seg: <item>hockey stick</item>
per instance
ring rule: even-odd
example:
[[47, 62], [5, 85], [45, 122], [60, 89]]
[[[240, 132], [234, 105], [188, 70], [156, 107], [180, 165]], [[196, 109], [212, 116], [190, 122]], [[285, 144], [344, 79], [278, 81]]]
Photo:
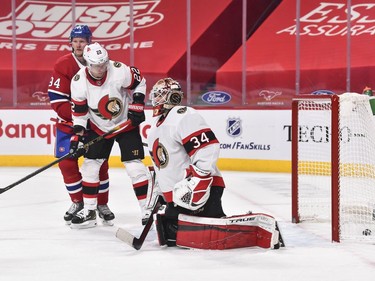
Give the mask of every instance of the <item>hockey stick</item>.
[[127, 244], [133, 247], [134, 249], [139, 250], [142, 246], [146, 238], [146, 237], [150, 230], [154, 221], [153, 215], [158, 211], [162, 204], [162, 197], [159, 195], [156, 200], [155, 204], [153, 208], [150, 216], [146, 224], [143, 229], [141, 234], [139, 238], [137, 238], [133, 235], [127, 231], [119, 227], [116, 233], [116, 237]]
[[[3, 192], [7, 191], [23, 182], [31, 178], [47, 169], [60, 162], [67, 158], [71, 157], [74, 153], [68, 153], [63, 156], [50, 163], [45, 166], [42, 167], [30, 174], [11, 184], [5, 187], [0, 189], [0, 194], [5, 193]], [[109, 131], [86, 143], [81, 149], [87, 150], [88, 147], [104, 139], [105, 138], [121, 129], [123, 129], [127, 127], [131, 124], [131, 120], [127, 120], [127, 121], [115, 127]]]

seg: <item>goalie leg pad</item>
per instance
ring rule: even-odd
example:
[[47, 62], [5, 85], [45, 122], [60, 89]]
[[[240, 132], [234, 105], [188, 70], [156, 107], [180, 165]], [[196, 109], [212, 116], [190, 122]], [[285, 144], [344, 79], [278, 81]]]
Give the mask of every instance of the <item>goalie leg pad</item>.
[[176, 245], [184, 248], [211, 249], [219, 250], [228, 249], [249, 247], [274, 248], [275, 241], [278, 241], [278, 231], [275, 230], [275, 219], [269, 215], [263, 214], [249, 214], [236, 216], [225, 218], [212, 218], [191, 216], [180, 214], [178, 222], [178, 228], [176, 241]]
[[158, 238], [159, 244], [161, 246], [167, 246], [169, 247], [176, 246], [177, 221], [175, 220], [167, 219], [165, 215], [163, 214], [156, 214], [156, 219], [155, 219]]

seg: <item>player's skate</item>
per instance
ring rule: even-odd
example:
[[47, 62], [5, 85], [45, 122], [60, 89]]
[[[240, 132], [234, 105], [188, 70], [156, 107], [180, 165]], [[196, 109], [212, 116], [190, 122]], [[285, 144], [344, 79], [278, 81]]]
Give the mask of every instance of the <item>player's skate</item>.
[[82, 210], [84, 205], [83, 202], [76, 202], [78, 203], [73, 202], [71, 206], [67, 212], [65, 213], [64, 218], [65, 221], [67, 225], [70, 225], [71, 223], [72, 218], [80, 211]]
[[100, 218], [101, 218], [104, 225], [113, 226], [113, 220], [115, 217], [115, 216], [112, 212], [107, 205], [107, 204], [103, 205], [98, 205], [97, 208], [98, 214]]
[[151, 184], [150, 182], [148, 191], [145, 205], [142, 207], [141, 205], [142, 219], [142, 225], [146, 225], [146, 224], [150, 217], [153, 208], [159, 195], [163, 195], [162, 194], [159, 187], [153, 167], [149, 166], [148, 168], [151, 176]]
[[146, 225], [148, 220], [149, 220], [151, 214], [152, 208], [148, 209], [142, 209], [142, 225]]
[[76, 229], [89, 228], [94, 227], [97, 225], [96, 216], [96, 211], [94, 210], [89, 210], [84, 208], [80, 211], [72, 218], [70, 227]]

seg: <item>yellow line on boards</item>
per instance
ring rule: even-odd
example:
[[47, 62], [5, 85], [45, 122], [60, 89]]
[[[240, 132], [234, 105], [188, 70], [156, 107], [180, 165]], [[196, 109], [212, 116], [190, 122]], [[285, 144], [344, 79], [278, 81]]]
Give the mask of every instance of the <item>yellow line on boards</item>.
[[[270, 160], [248, 159], [235, 159], [221, 158], [218, 162], [218, 166], [220, 170], [237, 171], [262, 172], [280, 172], [291, 173], [291, 162], [282, 160]], [[32, 166], [39, 167], [44, 166], [56, 160], [53, 156], [39, 155], [0, 155], [0, 166], [7, 167], [19, 167]], [[123, 167], [123, 164], [120, 160], [120, 156], [111, 156], [109, 163], [110, 167]], [[151, 158], [147, 156], [144, 160], [145, 165], [151, 165]], [[79, 160], [82, 164], [83, 157]]]

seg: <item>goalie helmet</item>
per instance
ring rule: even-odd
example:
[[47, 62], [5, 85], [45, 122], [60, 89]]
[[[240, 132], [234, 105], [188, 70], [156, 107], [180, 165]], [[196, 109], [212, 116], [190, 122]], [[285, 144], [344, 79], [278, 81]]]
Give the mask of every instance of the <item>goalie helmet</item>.
[[91, 43], [92, 35], [92, 33], [90, 29], [87, 25], [76, 25], [72, 30], [69, 37], [70, 42], [72, 42], [73, 38], [85, 38], [89, 44]]
[[87, 64], [88, 69], [90, 74], [93, 78], [100, 79], [103, 77], [108, 68], [109, 60], [109, 58], [107, 50], [98, 43], [96, 41], [95, 43], [88, 45], [86, 45], [84, 49], [83, 56]]
[[173, 107], [181, 104], [183, 96], [183, 92], [182, 92], [180, 84], [175, 80], [171, 78], [165, 78], [158, 80], [151, 90], [149, 97], [153, 107], [153, 116], [157, 116], [169, 111]]

